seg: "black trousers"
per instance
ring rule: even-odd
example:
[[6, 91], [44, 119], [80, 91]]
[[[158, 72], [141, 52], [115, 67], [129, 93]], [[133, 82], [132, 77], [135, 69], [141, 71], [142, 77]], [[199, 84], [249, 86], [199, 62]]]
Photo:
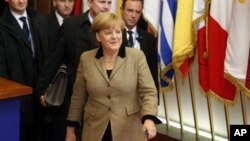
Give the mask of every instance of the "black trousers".
[[67, 118], [70, 102], [70, 96], [68, 95], [66, 95], [64, 101], [62, 105], [58, 107], [48, 107], [44, 108], [43, 119], [43, 123], [41, 127], [41, 137], [42, 141], [65, 141], [67, 124]]
[[103, 137], [102, 140], [103, 141], [112, 141], [112, 136], [111, 129], [110, 122], [109, 122]]

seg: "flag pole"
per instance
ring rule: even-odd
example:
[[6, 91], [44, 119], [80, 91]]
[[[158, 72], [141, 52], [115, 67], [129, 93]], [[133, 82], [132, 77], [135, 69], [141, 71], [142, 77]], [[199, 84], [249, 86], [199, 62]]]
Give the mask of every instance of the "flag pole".
[[227, 134], [228, 139], [230, 140], [230, 130], [229, 132], [230, 126], [229, 128], [230, 124], [229, 121], [230, 121], [229, 117], [228, 106], [227, 104], [224, 104], [224, 108], [225, 112], [226, 120]]
[[212, 140], [214, 140], [214, 133], [215, 135], [214, 131], [213, 118], [212, 114], [211, 101], [209, 93], [207, 96], [207, 101], [208, 111], [210, 124], [211, 136]]
[[[211, 133], [211, 137], [213, 141], [214, 139], [215, 134], [214, 131], [214, 127], [213, 120], [212, 111], [211, 104], [210, 93], [208, 92], [206, 97], [207, 101], [208, 110], [209, 118], [210, 127]], [[208, 16], [209, 12], [208, 12], [210, 8], [211, 2], [211, 0], [207, 0], [206, 3], [206, 12], [207, 10], [206, 14], [205, 18], [206, 16], [206, 25], [205, 23], [206, 27], [206, 47], [208, 51], [208, 27], [207, 29], [208, 25]]]
[[245, 126], [247, 123], [246, 110], [246, 108], [245, 97], [241, 91], [240, 90], [241, 101], [241, 105], [242, 109], [241, 107], [242, 111], [243, 123]]
[[192, 105], [193, 112], [194, 124], [196, 133], [196, 137], [198, 140], [199, 136], [198, 124], [197, 115], [196, 104], [195, 104], [196, 102], [194, 94], [194, 87], [192, 77], [192, 69], [190, 66], [190, 69], [188, 73], [189, 77], [190, 90]]
[[179, 86], [177, 81], [178, 81], [176, 73], [174, 77], [175, 81], [175, 87], [177, 100], [178, 108], [179, 118], [181, 131], [181, 135], [183, 135], [184, 131], [183, 133], [183, 126], [182, 113], [181, 104], [181, 100], [179, 92]]
[[162, 96], [163, 94], [163, 100], [164, 108], [166, 123], [166, 130], [170, 129], [169, 128], [169, 118], [167, 110], [167, 107], [165, 94], [163, 91]]

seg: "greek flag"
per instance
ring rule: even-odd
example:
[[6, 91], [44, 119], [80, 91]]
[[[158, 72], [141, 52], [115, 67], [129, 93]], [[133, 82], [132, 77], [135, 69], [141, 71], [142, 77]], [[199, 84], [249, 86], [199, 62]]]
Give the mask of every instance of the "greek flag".
[[158, 43], [158, 57], [160, 72], [160, 84], [161, 92], [165, 92], [169, 89], [173, 87], [172, 80], [174, 74], [174, 70], [172, 66], [172, 50], [173, 46], [174, 28], [175, 20], [177, 5], [177, 0], [161, 0], [160, 15], [160, 22]]

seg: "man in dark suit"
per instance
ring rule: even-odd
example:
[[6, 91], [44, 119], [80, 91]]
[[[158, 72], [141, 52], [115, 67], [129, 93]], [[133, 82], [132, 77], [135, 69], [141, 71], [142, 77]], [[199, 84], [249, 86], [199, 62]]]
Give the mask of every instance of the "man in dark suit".
[[[64, 104], [58, 107], [45, 107], [45, 111], [43, 115], [44, 121], [44, 123], [42, 127], [44, 132], [43, 133], [43, 141], [64, 141], [65, 139], [65, 127], [66, 123], [65, 116], [67, 115], [68, 109], [67, 111], [67, 106]], [[45, 16], [45, 18], [49, 26], [48, 25], [49, 37], [49, 47], [53, 47], [55, 44], [57, 39], [57, 35], [60, 28], [63, 23], [64, 19], [65, 19], [71, 16], [74, 6], [74, 0], [52, 0], [53, 8], [52, 12], [49, 15]]]
[[[83, 14], [78, 16], [73, 16], [66, 19], [63, 24], [59, 31], [58, 36], [56, 43], [49, 52], [48, 60], [47, 60], [42, 72], [39, 77], [37, 85], [38, 89], [37, 88], [37, 93], [40, 98], [40, 101], [43, 106], [47, 106], [45, 100], [45, 90], [48, 86], [60, 65], [64, 62], [67, 65], [68, 79], [69, 77], [68, 88], [63, 105], [67, 106], [67, 113], [69, 108], [70, 100], [72, 92], [72, 88], [76, 77], [76, 71], [79, 63], [79, 59], [82, 52], [98, 47], [95, 44], [94, 39], [90, 31], [91, 22], [96, 15], [101, 12], [106, 12], [110, 10], [111, 6], [112, 0], [88, 0], [89, 10]], [[66, 113], [63, 118], [66, 120], [68, 115]], [[65, 127], [65, 134], [66, 132], [66, 125], [62, 125]]]
[[123, 0], [122, 7], [121, 6], [122, 17], [125, 23], [125, 28], [123, 36], [123, 45], [135, 48], [137, 49], [141, 49], [144, 53], [153, 78], [157, 89], [159, 93], [158, 73], [158, 72], [157, 49], [155, 40], [156, 40], [153, 35], [149, 33], [137, 26], [138, 23], [142, 13], [143, 5], [142, 0]]
[[[42, 67], [43, 67], [48, 50], [48, 38], [46, 30], [47, 28], [47, 24], [43, 18], [37, 15], [37, 13], [31, 9], [27, 8], [28, 0], [19, 1], [15, 0], [5, 0], [7, 4], [4, 11], [2, 19], [3, 28], [2, 29], [4, 34], [2, 37], [0, 47], [0, 77], [2, 77], [33, 87], [33, 92], [35, 92], [37, 79]], [[38, 98], [35, 98], [34, 93], [32, 94], [21, 98], [20, 127], [20, 141], [39, 141], [39, 133], [40, 119], [41, 107], [38, 103]]]
[[72, 14], [74, 6], [74, 0], [52, 0], [53, 8], [52, 12], [48, 15], [46, 17], [46, 21], [48, 22], [49, 28], [49, 42], [50, 46], [54, 45], [56, 41], [57, 37], [57, 34], [61, 25], [63, 24], [63, 20], [67, 18]]

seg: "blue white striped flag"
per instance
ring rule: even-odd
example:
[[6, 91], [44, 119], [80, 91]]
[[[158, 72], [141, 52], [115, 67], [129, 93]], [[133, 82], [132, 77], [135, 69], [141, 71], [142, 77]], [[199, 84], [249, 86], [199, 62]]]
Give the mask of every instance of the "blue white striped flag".
[[172, 79], [174, 74], [174, 70], [172, 66], [172, 50], [173, 46], [174, 28], [175, 18], [176, 14], [177, 4], [177, 0], [161, 0], [160, 17], [159, 37], [158, 40], [159, 44], [158, 45], [158, 57], [160, 68], [160, 87], [161, 92], [165, 92], [169, 89], [173, 87]]

